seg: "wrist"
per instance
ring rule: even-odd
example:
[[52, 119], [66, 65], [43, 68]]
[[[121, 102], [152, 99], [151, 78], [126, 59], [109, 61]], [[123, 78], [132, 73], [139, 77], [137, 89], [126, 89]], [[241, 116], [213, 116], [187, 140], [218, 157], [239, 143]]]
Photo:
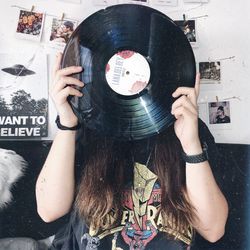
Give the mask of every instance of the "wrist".
[[183, 152], [182, 153], [182, 157], [183, 159], [186, 163], [195, 164], [204, 162], [208, 160], [208, 155], [206, 150], [204, 149], [201, 153], [193, 155], [188, 155]]
[[60, 121], [62, 125], [69, 127], [72, 127], [77, 125], [78, 123], [78, 119], [71, 108], [72, 107], [67, 106], [63, 108], [59, 108], [57, 109], [58, 113], [59, 118], [60, 116]]
[[[207, 150], [207, 146], [206, 142], [204, 142], [202, 148], [199, 140], [199, 143], [195, 144], [185, 152], [185, 151], [182, 152], [182, 156], [183, 160], [187, 163], [195, 164], [197, 163], [201, 163], [206, 161], [209, 159]], [[197, 146], [194, 146], [195, 145]]]
[[[67, 130], [74, 131], [78, 130], [81, 126], [79, 122], [77, 124], [71, 123], [70, 125], [66, 125], [62, 122], [61, 121], [60, 117], [58, 114], [55, 121], [57, 126], [60, 130]], [[72, 124], [74, 125], [71, 125]]]
[[201, 154], [203, 151], [200, 141], [195, 141], [197, 142], [193, 142], [187, 145], [182, 147], [183, 148], [183, 152], [188, 155], [194, 155]]
[[60, 123], [64, 126], [68, 127], [72, 127], [77, 126], [78, 122], [78, 119], [75, 117], [69, 118], [65, 118], [67, 117], [61, 116], [59, 114], [60, 119]]

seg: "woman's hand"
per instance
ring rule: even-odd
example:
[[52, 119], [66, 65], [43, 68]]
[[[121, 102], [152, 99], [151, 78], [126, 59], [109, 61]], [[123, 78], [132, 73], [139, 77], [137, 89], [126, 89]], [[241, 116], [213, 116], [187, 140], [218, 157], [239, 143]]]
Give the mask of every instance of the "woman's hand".
[[196, 77], [195, 88], [184, 87], [180, 87], [175, 90], [172, 95], [174, 98], [178, 98], [173, 104], [171, 113], [175, 116], [176, 120], [174, 126], [175, 132], [181, 143], [183, 149], [185, 153], [189, 155], [193, 155], [201, 153], [202, 151], [198, 133], [198, 115], [197, 100], [199, 92], [200, 74], [197, 74]]
[[82, 67], [78, 66], [73, 66], [61, 69], [60, 67], [62, 56], [61, 52], [57, 57], [53, 72], [53, 83], [51, 89], [50, 94], [55, 104], [58, 114], [60, 117], [60, 122], [65, 126], [71, 127], [77, 125], [77, 118], [69, 104], [66, 98], [70, 95], [80, 97], [83, 95], [79, 90], [74, 87], [82, 87], [85, 85], [81, 81], [75, 78], [70, 76], [71, 75], [82, 71]]

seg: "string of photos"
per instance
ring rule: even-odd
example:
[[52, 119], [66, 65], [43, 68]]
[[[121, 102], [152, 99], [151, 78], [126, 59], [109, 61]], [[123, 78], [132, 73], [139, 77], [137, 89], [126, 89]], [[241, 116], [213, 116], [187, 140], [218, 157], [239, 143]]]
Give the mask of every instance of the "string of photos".
[[[3, 83], [1, 89], [3, 94], [1, 95], [6, 103], [4, 107], [10, 114], [13, 108], [13, 103], [6, 97], [11, 95], [18, 88], [24, 90], [28, 93], [32, 92], [32, 98], [37, 101], [44, 100], [44, 105], [43, 112], [35, 118], [31, 118], [32, 114], [29, 114], [27, 120], [17, 115], [16, 124], [12, 118], [2, 120], [0, 126], [1, 136], [14, 138], [19, 137], [25, 138], [28, 137], [46, 137], [48, 134], [48, 97], [46, 93], [36, 97], [37, 91], [34, 91], [29, 87], [24, 86], [32, 86], [29, 82], [40, 82], [41, 79], [46, 80], [40, 75], [39, 70], [34, 68], [35, 63], [38, 57], [43, 58], [37, 65], [44, 69], [46, 66], [46, 59], [38, 50], [32, 53], [22, 56], [3, 55], [0, 60], [1, 72], [5, 72], [5, 75], [0, 75], [0, 78]], [[78, 18], [68, 18], [68, 14], [64, 12], [59, 16], [41, 11], [37, 11], [34, 5], [28, 9], [14, 4], [12, 7], [19, 8], [19, 13], [15, 32], [17, 38], [33, 41], [43, 43], [53, 51], [62, 51], [79, 23]], [[207, 57], [209, 59], [197, 62], [197, 69], [200, 73], [201, 83], [201, 90], [206, 89], [220, 91], [222, 85], [227, 84], [222, 80], [224, 61], [231, 61], [235, 60], [235, 56], [229, 56], [224, 58], [214, 59]], [[181, 28], [194, 50], [194, 53], [199, 47], [199, 43], [202, 43], [202, 37], [197, 37], [197, 23], [199, 19], [210, 18], [206, 14], [194, 17], [188, 17], [187, 13], [195, 9], [201, 8], [204, 4], [208, 4], [209, 0], [183, 0], [183, 3], [191, 5], [185, 9], [185, 12], [179, 20], [174, 20], [177, 25]], [[126, 3], [149, 5], [150, 7], [167, 6], [168, 8], [166, 13], [169, 14], [176, 12], [180, 12], [180, 10], [170, 7], [178, 7], [179, 2], [176, 0], [92, 0], [93, 6], [107, 6], [115, 4]], [[240, 101], [240, 97], [224, 97], [219, 100], [214, 101], [200, 100], [201, 105], [206, 104], [206, 110], [210, 110], [208, 117], [215, 117], [215, 113], [220, 112], [223, 106], [223, 113], [229, 117], [233, 114], [230, 110], [230, 102], [235, 101]], [[81, 4], [81, 0], [57, 0], [73, 4]], [[26, 128], [14, 129], [18, 122], [22, 125], [27, 125]], [[208, 123], [212, 124], [216, 123], [214, 118], [209, 119]], [[231, 124], [232, 119], [225, 119], [225, 123]], [[6, 124], [14, 127], [7, 129]], [[10, 61], [10, 57], [15, 58]], [[38, 92], [43, 93], [43, 91]]]

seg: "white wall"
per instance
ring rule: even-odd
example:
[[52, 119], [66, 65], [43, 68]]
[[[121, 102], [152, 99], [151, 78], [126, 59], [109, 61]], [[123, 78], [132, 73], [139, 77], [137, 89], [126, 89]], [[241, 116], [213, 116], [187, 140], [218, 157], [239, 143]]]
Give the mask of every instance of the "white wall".
[[[250, 121], [250, 84], [248, 78], [250, 74], [250, 33], [249, 29], [250, 19], [250, 2], [247, 0], [211, 0], [205, 4], [197, 4], [183, 3], [183, 0], [179, 0], [178, 6], [174, 7], [168, 6], [157, 6], [151, 1], [149, 6], [160, 10], [174, 20], [182, 19], [184, 13], [187, 19], [196, 19], [196, 30], [198, 38], [198, 46], [194, 48], [194, 51], [197, 63], [200, 61], [221, 61], [221, 71], [222, 77], [220, 86], [212, 86], [202, 85], [199, 101], [201, 104], [201, 116], [207, 123], [207, 102], [221, 101], [225, 99], [230, 100], [231, 114], [231, 122], [230, 126], [221, 127], [215, 126], [209, 126], [217, 142], [222, 143], [231, 143], [250, 144], [250, 131], [249, 127]], [[53, 63], [55, 52], [46, 49], [46, 38], [49, 32], [50, 19], [54, 16], [61, 17], [62, 13], [65, 12], [65, 18], [77, 19], [80, 22], [103, 6], [94, 6], [90, 0], [86, 1], [82, 0], [82, 4], [75, 4], [54, 0], [41, 0], [37, 1], [23, 0], [12, 0], [4, 1], [2, 0], [0, 6], [0, 53], [14, 53], [35, 51], [38, 49], [43, 53], [48, 54], [48, 68], [50, 72]], [[15, 33], [20, 7], [30, 9], [33, 4], [35, 7], [34, 11], [42, 11], [48, 13], [45, 19], [44, 32], [40, 43], [17, 39]], [[55, 127], [54, 122], [55, 110], [51, 101], [49, 107], [50, 120], [49, 135], [48, 139], [53, 139], [55, 132]]]

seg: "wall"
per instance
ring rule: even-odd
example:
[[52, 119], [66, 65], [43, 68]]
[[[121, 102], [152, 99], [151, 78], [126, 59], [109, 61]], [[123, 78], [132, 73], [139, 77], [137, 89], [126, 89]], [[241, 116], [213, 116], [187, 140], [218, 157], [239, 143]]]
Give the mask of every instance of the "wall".
[[[196, 58], [197, 66], [199, 62], [210, 61], [221, 61], [221, 84], [202, 84], [199, 101], [200, 103], [201, 117], [209, 126], [218, 143], [229, 143], [250, 144], [250, 131], [247, 126], [250, 122], [250, 118], [247, 114], [250, 103], [250, 86], [248, 83], [248, 78], [250, 59], [249, 47], [250, 37], [248, 30], [250, 2], [246, 0], [231, 1], [225, 0], [216, 1], [211, 0], [207, 3], [202, 4], [198, 3], [194, 4], [184, 2], [179, 0], [177, 7], [167, 6], [160, 6], [151, 1], [149, 6], [156, 8], [166, 14], [174, 20], [182, 20], [184, 13], [187, 19], [192, 19], [196, 20], [196, 27], [197, 41], [193, 49]], [[2, 1], [0, 13], [0, 32], [1, 36], [0, 45], [0, 53], [34, 53], [38, 51], [47, 56], [48, 60], [48, 72], [52, 71], [51, 70], [56, 51], [47, 47], [47, 42], [51, 26], [51, 18], [56, 17], [60, 18], [64, 12], [66, 18], [76, 19], [80, 22], [89, 15], [105, 6], [94, 6], [92, 1], [84, 1], [80, 4], [74, 4], [61, 1], [24, 1], [13, 0], [9, 1]], [[36, 11], [46, 12], [43, 34], [40, 42], [33, 42], [16, 38], [15, 33], [20, 7], [30, 10], [33, 4]], [[225, 101], [230, 102], [230, 109], [231, 123], [226, 125], [210, 125], [208, 119], [208, 102]], [[49, 135], [43, 139], [53, 139], [55, 132], [54, 118], [56, 113], [51, 102], [49, 102]]]

